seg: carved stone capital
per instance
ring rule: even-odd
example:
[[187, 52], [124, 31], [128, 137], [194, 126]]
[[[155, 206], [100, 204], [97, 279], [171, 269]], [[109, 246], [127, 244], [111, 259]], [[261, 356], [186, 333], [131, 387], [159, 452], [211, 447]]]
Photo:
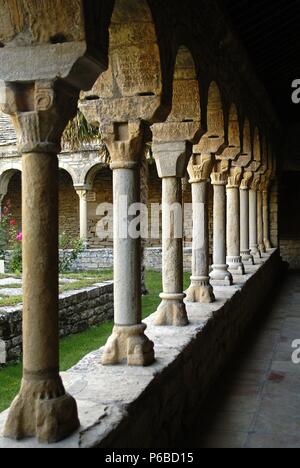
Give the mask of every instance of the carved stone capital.
[[221, 160], [223, 161], [216, 161], [214, 169], [211, 175], [211, 181], [212, 185], [226, 185], [228, 181], [229, 162], [225, 160]]
[[154, 143], [152, 148], [154, 157], [156, 162], [159, 178], [173, 177], [182, 178], [186, 175], [187, 166], [191, 155], [192, 147], [187, 141], [181, 141], [183, 142]]
[[241, 182], [241, 187], [240, 185], [241, 190], [249, 190], [252, 182], [253, 180], [253, 173], [251, 172], [245, 172], [243, 176], [243, 178]]
[[239, 167], [233, 167], [235, 168], [231, 168], [229, 173], [228, 182], [227, 188], [239, 188], [241, 183], [242, 173], [243, 175], [243, 169]]
[[210, 177], [213, 168], [214, 162], [214, 156], [211, 154], [193, 154], [193, 155], [188, 166], [188, 171], [190, 178], [190, 183], [197, 183], [205, 181], [206, 183]]
[[112, 162], [111, 167], [112, 170], [122, 168], [133, 169], [138, 167], [140, 163], [142, 153], [144, 138], [142, 122], [138, 120], [137, 121], [120, 123], [117, 122], [101, 127], [101, 132], [103, 140], [109, 151]]
[[88, 190], [84, 189], [76, 189], [76, 192], [80, 199], [85, 200], [87, 200]]
[[29, 84], [23, 83], [7, 83], [2, 87], [0, 97], [0, 110], [12, 117], [17, 136], [18, 144], [18, 150], [22, 153], [59, 153], [61, 149], [61, 137], [68, 121], [76, 115], [79, 91], [70, 86], [58, 81], [37, 81]]
[[271, 184], [270, 178], [269, 178], [266, 176], [261, 176], [261, 179], [259, 189], [262, 192], [268, 192], [270, 187], [270, 182]]
[[251, 186], [251, 190], [256, 191], [260, 190], [259, 189], [260, 184], [261, 180], [261, 176], [258, 174], [254, 174], [254, 176]]

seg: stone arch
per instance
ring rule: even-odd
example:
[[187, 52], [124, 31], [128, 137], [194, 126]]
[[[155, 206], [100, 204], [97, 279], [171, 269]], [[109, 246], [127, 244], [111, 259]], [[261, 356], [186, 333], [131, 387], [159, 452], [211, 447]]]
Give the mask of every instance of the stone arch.
[[68, 173], [72, 180], [74, 186], [76, 185], [77, 177], [75, 172], [73, 168], [67, 164], [63, 163], [59, 163], [59, 170], [62, 170]]
[[2, 167], [2, 171], [0, 177], [0, 196], [2, 197], [6, 195], [8, 190], [8, 187], [12, 177], [17, 173], [22, 171], [22, 167], [21, 163], [19, 164], [13, 164]]
[[[99, 77], [92, 90], [82, 95], [83, 100], [81, 107], [90, 123], [98, 124], [100, 113], [102, 126], [111, 122], [124, 122], [138, 119], [142, 119], [150, 123], [157, 121], [165, 120], [170, 110], [170, 106], [163, 97], [164, 93], [164, 83], [169, 82], [163, 75], [162, 70], [167, 68], [161, 66], [161, 49], [158, 43], [155, 24], [153, 19], [152, 12], [147, 0], [115, 0], [109, 30], [109, 69]], [[97, 109], [91, 110], [90, 106], [85, 106], [83, 101], [98, 101]]]
[[99, 163], [89, 168], [84, 177], [84, 185], [90, 190], [92, 190], [95, 178], [98, 172], [102, 170], [103, 169], [108, 167], [108, 165], [103, 163]]
[[223, 138], [225, 137], [224, 124], [224, 112], [221, 94], [220, 90], [216, 82], [213, 80], [210, 84], [208, 91], [207, 112], [207, 136], [212, 139]]

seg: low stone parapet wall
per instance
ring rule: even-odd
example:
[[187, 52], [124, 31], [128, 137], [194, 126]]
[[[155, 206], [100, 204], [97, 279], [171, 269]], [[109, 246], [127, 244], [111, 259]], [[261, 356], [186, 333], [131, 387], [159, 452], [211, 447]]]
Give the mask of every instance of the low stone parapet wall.
[[[120, 366], [104, 367], [99, 363], [103, 349], [88, 355], [75, 367], [62, 375], [66, 388], [77, 400], [82, 427], [68, 439], [57, 444], [57, 448], [143, 448], [178, 447], [178, 438], [199, 414], [206, 397], [213, 388], [216, 380], [236, 350], [247, 328], [256, 315], [264, 313], [263, 304], [274, 291], [282, 270], [282, 263], [278, 251], [273, 251], [263, 256], [262, 264], [255, 266], [246, 266], [247, 276], [234, 277], [235, 285], [231, 287], [215, 287], [216, 303], [208, 305], [187, 304], [190, 325], [182, 328], [155, 327], [153, 314], [145, 321], [148, 325], [147, 334], [155, 343], [156, 363], [148, 368]], [[26, 440], [17, 443], [0, 438], [0, 448], [9, 447], [40, 447], [35, 440]], [[0, 414], [0, 432], [3, 427], [7, 412]]]
[[[81, 332], [92, 326], [100, 324], [113, 318], [113, 282], [104, 282], [85, 289], [80, 291], [67, 292], [60, 295], [59, 307], [60, 331], [60, 336], [63, 337]], [[22, 351], [22, 307], [7, 307], [0, 309], [0, 364], [6, 364], [20, 358]]]

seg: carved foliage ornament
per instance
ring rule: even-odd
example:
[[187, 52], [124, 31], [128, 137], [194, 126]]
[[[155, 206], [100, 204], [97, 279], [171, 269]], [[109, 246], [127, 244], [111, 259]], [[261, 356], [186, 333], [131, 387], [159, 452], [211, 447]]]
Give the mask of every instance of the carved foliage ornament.
[[9, 83], [4, 85], [1, 90], [0, 105], [1, 110], [12, 117], [18, 140], [18, 148], [21, 153], [40, 152], [40, 153], [47, 152], [59, 153], [61, 148], [60, 143], [62, 134], [69, 120], [76, 114], [79, 91], [59, 81], [35, 81], [37, 82], [27, 84], [21, 83]]

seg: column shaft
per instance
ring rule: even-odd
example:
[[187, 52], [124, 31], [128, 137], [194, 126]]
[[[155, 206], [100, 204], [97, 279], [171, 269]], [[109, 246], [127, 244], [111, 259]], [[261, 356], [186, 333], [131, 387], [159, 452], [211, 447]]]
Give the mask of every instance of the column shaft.
[[156, 325], [166, 325], [183, 326], [187, 325], [188, 321], [186, 309], [184, 302], [185, 295], [183, 292], [183, 237], [182, 239], [183, 225], [182, 194], [182, 185], [181, 178], [177, 177], [162, 177], [162, 264], [163, 292], [160, 296], [162, 301], [158, 309], [155, 321]]
[[5, 430], [5, 436], [17, 439], [36, 435], [40, 441], [55, 442], [65, 437], [77, 428], [79, 424], [76, 404], [72, 397], [66, 394], [59, 373], [59, 333], [58, 310], [58, 160], [56, 154], [46, 153], [32, 153], [23, 155], [22, 184], [23, 250], [23, 378], [21, 391], [11, 407]]
[[233, 273], [238, 274], [245, 274], [244, 266], [241, 259], [240, 252], [240, 211], [239, 190], [239, 186], [228, 186], [227, 189], [227, 262], [229, 266], [229, 270]]
[[129, 365], [138, 366], [148, 366], [154, 362], [154, 344], [145, 336], [146, 325], [141, 322], [141, 239], [134, 237], [130, 231], [130, 224], [134, 217], [129, 215], [129, 210], [132, 205], [140, 201], [140, 186], [139, 163], [131, 163], [117, 162], [112, 164], [113, 174], [114, 214], [114, 320], [115, 324], [112, 335], [107, 342], [102, 359], [102, 365], [110, 365], [125, 362]]
[[88, 208], [87, 195], [87, 191], [83, 191], [82, 193], [79, 193], [80, 203], [80, 237], [83, 242], [85, 247], [87, 248], [88, 246]]
[[261, 252], [266, 252], [266, 248], [265, 248], [263, 236], [263, 207], [262, 192], [258, 189], [257, 196], [257, 232], [258, 242], [259, 248]]
[[249, 233], [249, 188], [245, 188], [240, 190], [240, 228], [241, 250], [241, 255], [243, 263], [248, 263], [254, 265], [254, 260], [251, 254], [250, 248]]
[[221, 184], [213, 184], [214, 191], [213, 212], [213, 270], [210, 276], [211, 279], [222, 284], [232, 285], [233, 281], [232, 275], [228, 270], [228, 266], [226, 263], [226, 192], [225, 183]]
[[[128, 215], [128, 211], [124, 210], [123, 202], [127, 200], [128, 207], [139, 201], [138, 181], [139, 175], [137, 170], [125, 169], [114, 169], [113, 174], [114, 212], [114, 271], [115, 293], [114, 300], [115, 320], [115, 324], [121, 326], [130, 326], [135, 325], [141, 322], [141, 283], [140, 264], [141, 260], [140, 255], [140, 239], [132, 239], [129, 234], [129, 224], [131, 219]], [[122, 238], [126, 230], [128, 234], [127, 238]], [[124, 233], [119, 230], [122, 225], [125, 229]]]
[[191, 285], [187, 292], [187, 299], [189, 302], [212, 303], [215, 299], [212, 286], [209, 281], [209, 230], [208, 207], [208, 182], [206, 181], [192, 182], [193, 214], [193, 243], [192, 266], [192, 270]]
[[263, 194], [263, 224], [264, 238], [264, 242], [266, 249], [271, 249], [272, 247], [270, 240], [270, 236], [269, 215], [269, 196], [268, 191], [264, 191]]
[[258, 247], [257, 232], [257, 191], [255, 190], [250, 190], [249, 193], [249, 233], [251, 255], [261, 257], [261, 254]]

